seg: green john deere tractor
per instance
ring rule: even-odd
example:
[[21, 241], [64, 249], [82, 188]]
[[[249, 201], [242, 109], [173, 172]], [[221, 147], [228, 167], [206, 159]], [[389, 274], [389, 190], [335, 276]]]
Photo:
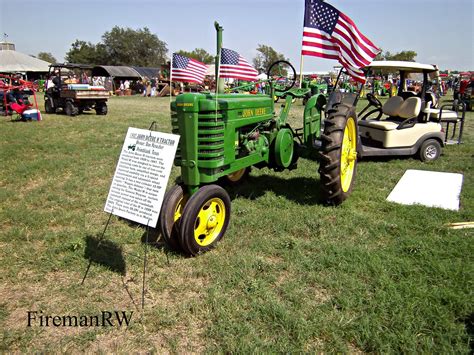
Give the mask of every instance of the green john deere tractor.
[[[266, 167], [279, 171], [296, 168], [298, 158], [317, 151], [320, 162], [319, 169], [323, 202], [335, 205], [342, 203], [351, 193], [355, 177], [358, 139], [357, 120], [352, 97], [349, 104], [345, 103], [346, 97], [339, 95], [330, 96], [329, 103], [324, 95], [318, 93], [306, 101], [301, 127], [295, 129], [286, 121], [294, 98], [304, 97], [300, 89], [293, 88], [296, 77], [289, 77], [284, 83], [280, 77], [277, 82], [272, 79], [274, 73], [280, 71], [284, 65], [290, 73], [295, 70], [288, 62], [280, 61], [273, 64], [268, 71], [269, 80], [266, 94], [252, 95], [219, 93], [223, 91], [222, 82], [218, 83], [218, 94], [188, 93], [177, 96], [176, 101], [171, 104], [173, 133], [181, 136], [174, 164], [181, 168], [181, 182], [173, 187], [165, 194], [159, 221], [163, 237], [171, 248], [184, 251], [188, 255], [194, 256], [212, 249], [223, 236], [228, 226], [231, 212], [231, 200], [225, 189], [216, 183], [223, 178], [235, 184], [245, 177], [251, 167]], [[276, 89], [285, 102], [278, 114], [275, 107], [274, 98]], [[218, 34], [218, 50], [220, 46], [219, 34], [222, 29], [216, 23]], [[325, 108], [325, 119], [322, 123], [322, 113]]]

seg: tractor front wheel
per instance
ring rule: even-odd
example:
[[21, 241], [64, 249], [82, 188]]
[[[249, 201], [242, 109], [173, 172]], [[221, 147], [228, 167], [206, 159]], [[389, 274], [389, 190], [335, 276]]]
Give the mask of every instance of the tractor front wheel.
[[230, 198], [227, 192], [221, 187], [217, 185], [208, 185], [201, 188], [194, 194], [190, 197], [185, 206], [182, 214], [180, 226], [180, 243], [182, 248], [187, 255], [194, 256], [203, 253], [215, 247], [217, 243], [221, 240], [228, 226], [230, 218], [231, 208]]
[[176, 251], [180, 251], [179, 232], [179, 224], [185, 204], [188, 198], [188, 195], [184, 193], [184, 188], [180, 185], [175, 185], [166, 193], [163, 200], [162, 207], [159, 218], [159, 223], [163, 239], [170, 248]]
[[354, 107], [342, 104], [340, 104], [329, 110], [326, 120], [324, 122], [324, 131], [321, 137], [322, 143], [322, 147], [320, 155], [321, 159], [319, 170], [320, 176], [322, 198], [325, 203], [336, 205], [341, 204], [351, 193], [353, 187], [356, 174], [357, 160], [357, 145], [358, 139], [357, 118]]

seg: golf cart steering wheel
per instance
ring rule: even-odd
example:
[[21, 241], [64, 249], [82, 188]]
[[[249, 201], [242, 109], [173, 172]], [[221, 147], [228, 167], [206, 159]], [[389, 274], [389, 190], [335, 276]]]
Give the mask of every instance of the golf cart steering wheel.
[[376, 107], [377, 108], [382, 108], [383, 105], [382, 104], [375, 95], [371, 93], [367, 93], [366, 97], [370, 104], [371, 105]]
[[[374, 94], [371, 93], [367, 93], [366, 98], [367, 96], [368, 103], [359, 114], [360, 120], [365, 120], [370, 117], [372, 119], [379, 120], [382, 116], [383, 111], [382, 110], [382, 103], [376, 98]], [[366, 113], [368, 109], [372, 107], [372, 106], [376, 107]], [[377, 117], [372, 117], [373, 113], [377, 113]]]
[[267, 72], [267, 76], [269, 80], [273, 80], [275, 82], [274, 87], [276, 92], [284, 92], [289, 90], [295, 85], [296, 81], [296, 71], [294, 67], [287, 61], [282, 60], [272, 63]]

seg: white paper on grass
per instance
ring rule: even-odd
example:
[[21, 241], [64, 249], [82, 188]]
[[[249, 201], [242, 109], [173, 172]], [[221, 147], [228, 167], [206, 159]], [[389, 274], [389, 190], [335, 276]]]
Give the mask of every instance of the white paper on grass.
[[437, 207], [452, 210], [459, 210], [459, 201], [463, 180], [463, 174], [416, 170], [407, 170], [390, 194], [387, 198], [388, 201], [409, 205], [415, 204], [419, 204], [430, 207]]
[[180, 137], [176, 135], [134, 128], [130, 127], [127, 133], [109, 192], [104, 211], [152, 227], [156, 226], [172, 165]]

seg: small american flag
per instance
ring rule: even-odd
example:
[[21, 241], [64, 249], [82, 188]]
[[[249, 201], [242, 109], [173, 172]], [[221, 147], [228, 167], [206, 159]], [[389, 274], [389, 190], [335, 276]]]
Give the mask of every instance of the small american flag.
[[221, 51], [221, 58], [219, 72], [219, 76], [222, 78], [232, 78], [249, 81], [257, 81], [258, 72], [241, 56], [236, 52], [230, 49], [222, 48]]
[[194, 59], [190, 58], [174, 53], [172, 60], [172, 68], [171, 72], [172, 80], [175, 81], [202, 83], [206, 74], [207, 70], [207, 65]]
[[356, 80], [363, 83], [365, 82], [364, 74], [361, 68], [371, 63], [380, 50], [366, 37], [360, 32], [352, 20], [347, 16], [332, 6], [320, 0], [305, 0], [305, 12], [303, 36], [302, 49], [302, 55], [314, 56], [331, 59], [337, 59], [352, 77]]

